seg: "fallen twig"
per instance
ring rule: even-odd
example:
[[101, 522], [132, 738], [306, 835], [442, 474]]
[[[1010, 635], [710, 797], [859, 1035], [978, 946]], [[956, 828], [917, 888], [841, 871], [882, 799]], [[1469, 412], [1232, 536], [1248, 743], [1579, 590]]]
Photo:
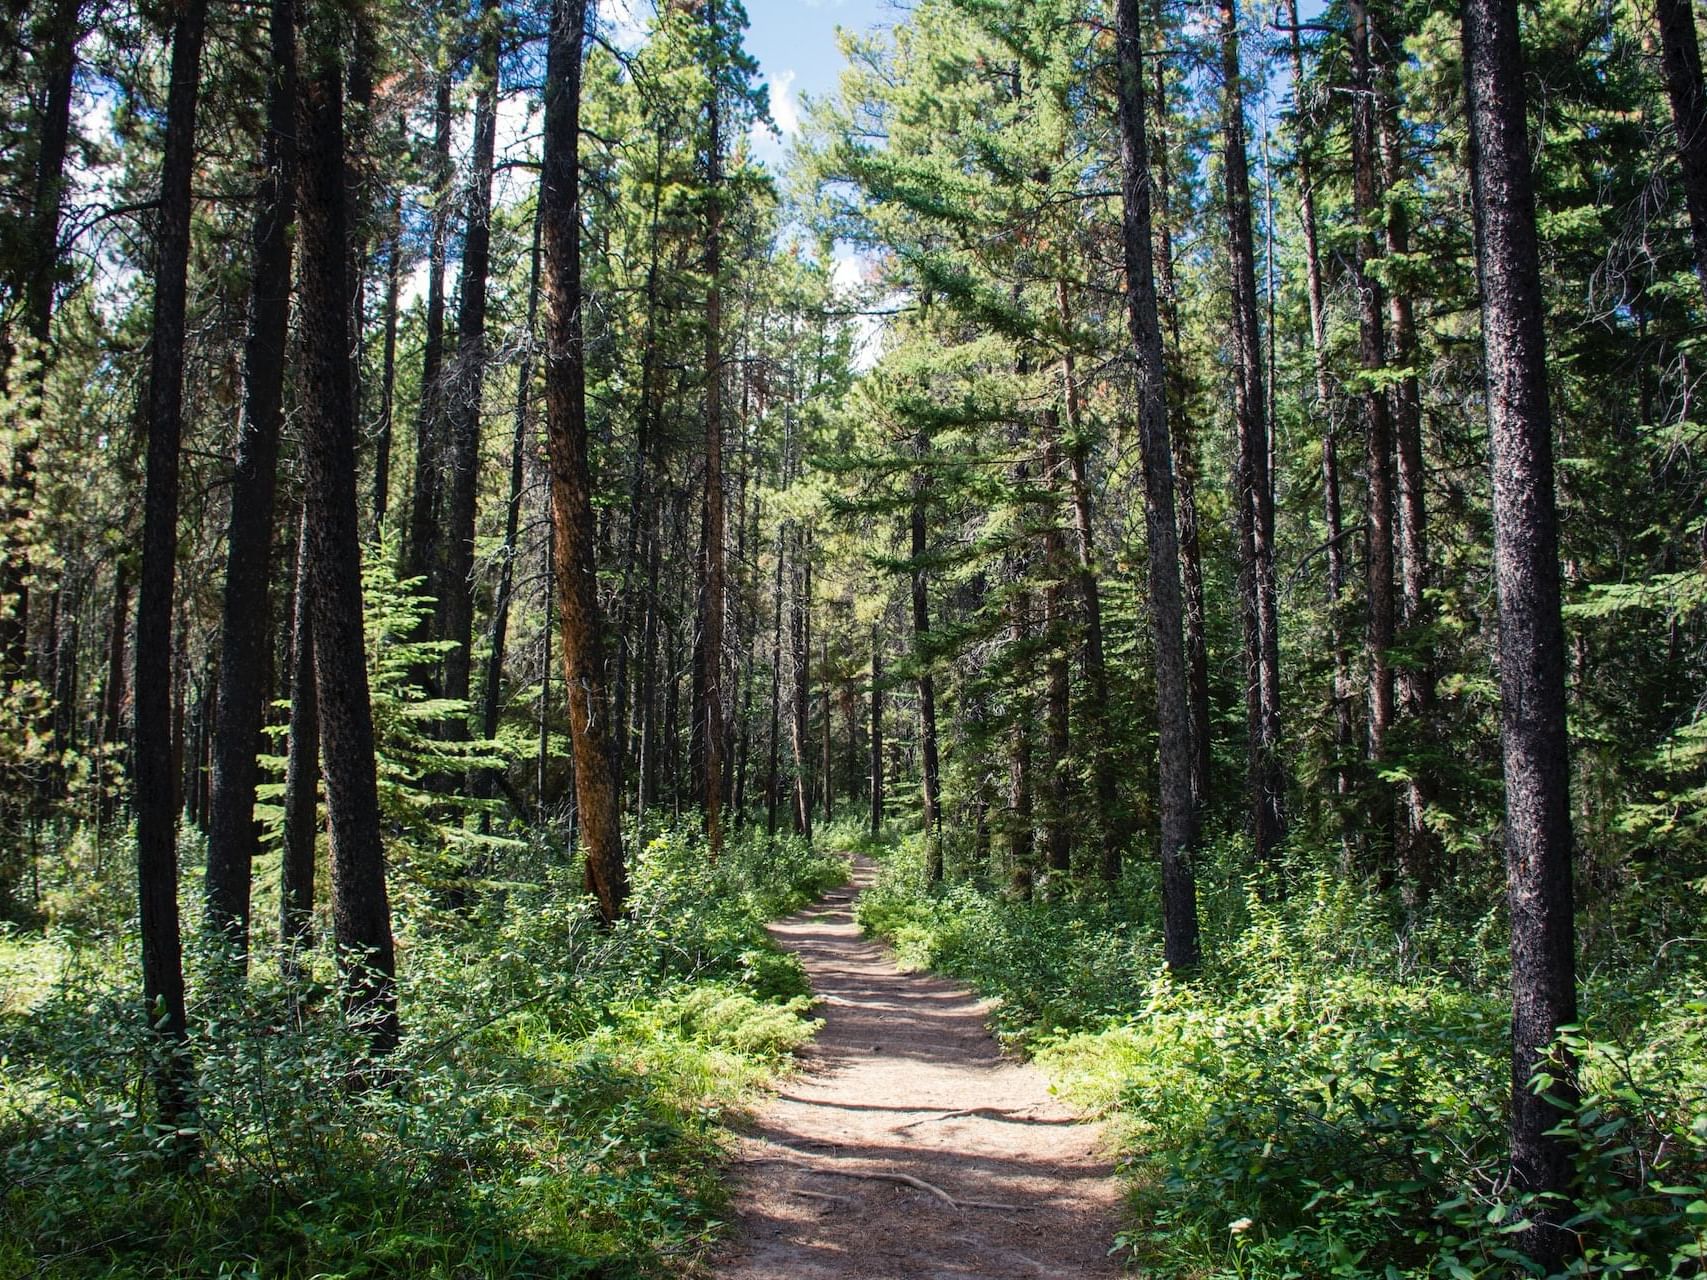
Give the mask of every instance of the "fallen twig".
[[1006, 1109], [990, 1107], [978, 1107], [951, 1111], [923, 1117], [892, 1128], [892, 1132], [901, 1132], [924, 1124], [972, 1116], [986, 1116], [1006, 1118], [1031, 1114], [1029, 1110], [1018, 1112]]
[[[938, 1186], [908, 1174], [882, 1171], [867, 1172], [794, 1163], [782, 1157], [756, 1157], [748, 1163], [778, 1163], [803, 1172], [863, 1180], [895, 1182], [931, 1194], [953, 1209], [977, 1208], [996, 1211], [1019, 1212], [1028, 1211], [1034, 1207], [969, 1199], [957, 1199]], [[801, 1156], [812, 1153], [796, 1152]]]

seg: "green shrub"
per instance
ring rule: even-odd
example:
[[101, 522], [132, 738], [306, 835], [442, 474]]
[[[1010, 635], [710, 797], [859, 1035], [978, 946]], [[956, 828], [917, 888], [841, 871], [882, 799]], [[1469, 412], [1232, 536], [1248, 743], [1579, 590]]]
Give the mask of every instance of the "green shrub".
[[[406, 1032], [385, 1087], [361, 1092], [346, 1086], [361, 1048], [339, 1016], [330, 954], [315, 952], [302, 986], [283, 985], [275, 957], [258, 949], [248, 981], [232, 979], [215, 957], [189, 949], [199, 1159], [182, 1168], [180, 1135], [158, 1125], [151, 1099], [146, 1031], [134, 997], [135, 937], [58, 935], [0, 942], [0, 971], [19, 978], [0, 1011], [0, 1269], [58, 1277], [133, 1276], [639, 1276], [680, 1274], [704, 1249], [722, 1203], [723, 1117], [812, 1033], [802, 969], [770, 943], [762, 923], [842, 880], [846, 866], [792, 839], [737, 838], [715, 868], [692, 832], [658, 832], [635, 852], [633, 911], [617, 928], [603, 929], [580, 891], [578, 870], [535, 848], [540, 883], [510, 882], [463, 913], [419, 908], [399, 925], [400, 994]], [[185, 872], [186, 919], [197, 919], [193, 869]]]

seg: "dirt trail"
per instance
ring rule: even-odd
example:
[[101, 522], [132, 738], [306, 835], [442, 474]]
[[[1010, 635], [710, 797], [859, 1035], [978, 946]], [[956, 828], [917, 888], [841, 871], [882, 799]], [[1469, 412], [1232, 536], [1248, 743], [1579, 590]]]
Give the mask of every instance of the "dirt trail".
[[[732, 1236], [712, 1266], [722, 1280], [934, 1280], [938, 1278], [1095, 1277], [1121, 1274], [1106, 1252], [1115, 1232], [1119, 1194], [1094, 1125], [1076, 1123], [1031, 1066], [1002, 1057], [984, 1025], [988, 1006], [960, 987], [931, 976], [900, 973], [880, 947], [862, 939], [853, 918], [852, 901], [874, 876], [872, 863], [859, 861], [853, 882], [772, 928], [773, 935], [805, 963], [825, 1023], [802, 1066], [761, 1115], [739, 1152]], [[940, 1189], [956, 1207], [907, 1178]]]

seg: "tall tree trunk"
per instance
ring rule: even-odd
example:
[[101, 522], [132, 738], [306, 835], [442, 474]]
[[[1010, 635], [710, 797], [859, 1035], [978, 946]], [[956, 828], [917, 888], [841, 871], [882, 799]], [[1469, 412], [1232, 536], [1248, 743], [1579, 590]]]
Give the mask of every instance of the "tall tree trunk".
[[[1180, 413], [1172, 424], [1170, 449], [1177, 490], [1177, 532], [1180, 560], [1187, 689], [1191, 720], [1191, 793], [1200, 816], [1208, 799], [1212, 758], [1206, 605], [1196, 497], [1197, 465], [1189, 413]], [[1156, 201], [1154, 269], [1162, 322], [1166, 328], [1164, 347], [1164, 398], [1180, 409], [1190, 397], [1190, 376], [1184, 355], [1173, 261], [1170, 200], [1171, 187], [1166, 60], [1159, 50], [1153, 56], [1154, 110], [1157, 118], [1151, 148]], [[1161, 41], [1161, 0], [1156, 0], [1153, 11], [1157, 25], [1156, 40]]]
[[[1410, 724], [1411, 738], [1426, 741], [1435, 693], [1433, 646], [1425, 634], [1432, 620], [1426, 594], [1430, 577], [1420, 387], [1416, 367], [1419, 359], [1413, 305], [1405, 273], [1410, 248], [1408, 215], [1403, 202], [1388, 196], [1385, 236], [1391, 345], [1394, 364], [1404, 371], [1391, 388], [1393, 425], [1397, 460], [1399, 543], [1402, 554], [1400, 592], [1410, 658], [1398, 674], [1399, 709]], [[1399, 853], [1403, 877], [1401, 889], [1411, 907], [1420, 906], [1429, 896], [1435, 876], [1439, 844], [1425, 822], [1435, 792], [1428, 770], [1413, 765], [1405, 788], [1406, 804]], [[1386, 185], [1390, 193], [1408, 180], [1393, 68], [1383, 65], [1380, 105], [1381, 146]]]
[[295, 576], [295, 615], [291, 651], [291, 682], [281, 861], [280, 932], [284, 975], [289, 982], [301, 974], [301, 955], [311, 944], [315, 889], [320, 767], [320, 737], [311, 616], [313, 591], [306, 509], [301, 521]]
[[786, 527], [779, 522], [775, 554], [776, 558], [773, 583], [773, 612], [770, 704], [771, 708], [766, 779], [767, 835], [774, 835], [780, 796], [779, 772], [781, 691], [783, 580], [786, 540]]
[[821, 736], [822, 812], [825, 823], [833, 821], [834, 793], [832, 734], [833, 730], [831, 677], [828, 648], [828, 625], [821, 629], [819, 674], [821, 703], [822, 731]]
[[[1032, 771], [1033, 671], [1028, 649], [1032, 624], [1031, 594], [1024, 584], [1026, 571], [1021, 554], [1015, 549], [1008, 571], [1014, 587], [1009, 601], [1010, 641], [1017, 652], [1012, 677], [1012, 704], [1009, 709], [1009, 742], [1007, 823], [1010, 885], [1027, 901], [1032, 896], [1036, 878]], [[1025, 462], [1015, 467], [1015, 485], [1022, 488], [1025, 482]]]
[[271, 58], [267, 125], [263, 145], [264, 170], [251, 237], [253, 272], [249, 325], [244, 360], [245, 399], [238, 433], [228, 528], [218, 684], [216, 697], [206, 874], [208, 924], [225, 935], [246, 964], [253, 859], [257, 846], [254, 812], [271, 636], [271, 556], [291, 284], [290, 227], [294, 220], [296, 59], [295, 0], [272, 0], [269, 22]]
[[1273, 864], [1285, 832], [1285, 781], [1280, 756], [1278, 613], [1273, 552], [1274, 516], [1262, 350], [1260, 339], [1237, 6], [1233, 0], [1221, 0], [1223, 96], [1223, 170], [1230, 267], [1236, 434], [1235, 497], [1240, 544], [1240, 589], [1245, 627], [1248, 752], [1247, 788], [1255, 856], [1260, 866]]
[[871, 837], [875, 840], [881, 836], [884, 822], [883, 717], [883, 653], [879, 625], [874, 622], [871, 628], [871, 675], [869, 711], [869, 759], [870, 829]]
[[382, 330], [382, 365], [379, 422], [376, 440], [372, 497], [374, 512], [373, 537], [377, 543], [383, 536], [388, 509], [395, 398], [397, 344], [401, 279], [402, 194], [400, 190], [393, 198], [387, 249], [387, 277]]
[[123, 769], [123, 719], [126, 700], [126, 637], [131, 591], [128, 559], [121, 557], [116, 564], [107, 650], [106, 671], [98, 732], [100, 745], [97, 808], [97, 830], [103, 829], [112, 815], [113, 799], [109, 789], [112, 783], [110, 748], [120, 747], [120, 765]]
[[484, 739], [492, 740], [497, 734], [501, 705], [501, 690], [510, 612], [514, 594], [514, 572], [523, 494], [524, 467], [530, 431], [529, 401], [532, 389], [534, 344], [540, 287], [541, 250], [540, 221], [536, 215], [531, 253], [527, 315], [517, 376], [517, 386], [505, 522], [505, 534], [500, 563], [500, 575], [494, 603], [483, 687], [481, 730]]
[[1321, 418], [1323, 498], [1326, 540], [1328, 616], [1333, 662], [1331, 697], [1335, 726], [1334, 780], [1342, 824], [1347, 818], [1353, 778], [1349, 763], [1354, 751], [1349, 663], [1342, 616], [1345, 585], [1344, 535], [1340, 491], [1336, 405], [1329, 371], [1325, 288], [1315, 209], [1315, 154], [1316, 120], [1305, 117], [1302, 101], [1305, 74], [1297, 0], [1285, 0], [1299, 138], [1295, 156], [1305, 257], [1317, 413]]
[[1707, 92], [1704, 88], [1695, 6], [1691, 0], [1654, 0], [1661, 40], [1661, 62], [1671, 109], [1698, 276], [1707, 295]]
[[655, 512], [649, 523], [646, 540], [647, 570], [645, 600], [642, 624], [638, 719], [641, 735], [636, 784], [636, 817], [642, 819], [657, 793], [657, 767], [658, 745], [656, 670], [658, 641], [658, 589], [662, 531]]
[[1385, 369], [1384, 290], [1371, 268], [1379, 255], [1372, 227], [1379, 212], [1375, 90], [1370, 49], [1370, 24], [1366, 0], [1349, 0], [1353, 90], [1352, 154], [1355, 210], [1362, 227], [1357, 238], [1355, 267], [1359, 304], [1359, 359], [1367, 384], [1363, 397], [1367, 497], [1365, 518], [1367, 623], [1366, 635], [1369, 693], [1368, 751], [1373, 770], [1369, 828], [1380, 874], [1386, 883], [1392, 880], [1393, 795], [1390, 785], [1378, 777], [1390, 754], [1388, 740], [1395, 718], [1395, 674], [1391, 654], [1396, 632], [1393, 449], [1389, 401], [1382, 382]]
[[[498, 0], [481, 0], [477, 61], [478, 82], [461, 264], [457, 331], [458, 347], [448, 393], [445, 517], [435, 590], [439, 638], [456, 646], [445, 651], [441, 696], [467, 702], [471, 689], [474, 548], [480, 468], [480, 422], [487, 354], [485, 333], [490, 262], [492, 181], [499, 82], [499, 50], [502, 16]], [[451, 716], [442, 728], [449, 738], [466, 739], [468, 732], [467, 712]]]
[[[706, 265], [708, 285], [705, 307], [705, 551], [701, 639], [703, 650], [703, 799], [708, 855], [715, 862], [722, 849], [721, 805], [724, 764], [722, 677], [725, 633], [725, 521], [723, 488], [721, 227], [722, 221], [722, 147], [718, 76], [714, 67], [708, 103]], [[714, 44], [717, 38], [718, 12], [714, 3], [706, 6]]]
[[350, 237], [339, 17], [328, 0], [312, 8], [304, 45], [315, 61], [302, 82], [298, 200], [302, 262], [300, 294], [303, 361], [302, 447], [307, 514], [305, 525], [317, 700], [331, 841], [334, 933], [344, 977], [346, 1015], [365, 1033], [374, 1056], [387, 1054], [398, 1042], [394, 952], [378, 806], [375, 751], [364, 637], [355, 453], [356, 411], [351, 370]]
[[1142, 44], [1137, 0], [1116, 0], [1117, 97], [1121, 146], [1122, 224], [1128, 323], [1134, 345], [1139, 383], [1139, 424], [1145, 488], [1151, 609], [1155, 635], [1159, 747], [1164, 958], [1171, 970], [1193, 969], [1200, 959], [1193, 858], [1197, 835], [1197, 809], [1191, 786], [1191, 729], [1182, 623], [1178, 541], [1161, 338], [1153, 266], [1149, 171], [1142, 72]]
[[[1059, 502], [1052, 502], [1044, 535], [1044, 560], [1047, 578], [1044, 590], [1044, 633], [1048, 646], [1045, 662], [1045, 726], [1050, 766], [1045, 788], [1046, 808], [1043, 826], [1046, 862], [1054, 876], [1063, 876], [1071, 870], [1072, 834], [1069, 822], [1070, 796], [1070, 687], [1063, 587], [1068, 571], [1059, 520]], [[1043, 466], [1046, 488], [1058, 498], [1062, 490], [1058, 416], [1055, 408], [1045, 410]]]
[[439, 476], [443, 443], [440, 437], [444, 404], [443, 369], [446, 261], [448, 253], [452, 179], [451, 142], [452, 120], [451, 104], [452, 84], [449, 71], [439, 74], [435, 90], [433, 164], [434, 202], [432, 207], [419, 401], [418, 405], [411, 514], [404, 560], [406, 576], [428, 579], [436, 559], [438, 522], [440, 517]]
[[[1073, 353], [1069, 347], [1062, 360], [1062, 401], [1069, 438], [1067, 451], [1077, 557], [1072, 573], [1084, 616], [1084, 642], [1082, 658], [1087, 694], [1086, 723], [1089, 732], [1093, 789], [1103, 834], [1098, 867], [1102, 879], [1112, 882], [1119, 877], [1125, 845], [1130, 836], [1131, 818], [1120, 798], [1109, 713], [1110, 691], [1104, 647], [1100, 588], [1094, 555], [1092, 505], [1088, 469], [1088, 442], [1083, 438], [1080, 397]], [[1073, 320], [1065, 280], [1057, 282], [1057, 302], [1062, 324], [1070, 333]]]
[[1567, 1119], [1576, 1095], [1575, 1072], [1568, 1058], [1547, 1068], [1554, 1079], [1545, 1091], [1530, 1086], [1561, 1026], [1577, 1022], [1565, 668], [1552, 438], [1534, 190], [1528, 148], [1522, 59], [1516, 0], [1467, 0], [1462, 23], [1491, 448], [1502, 750], [1506, 800], [1505, 836], [1511, 932], [1513, 1066], [1510, 1141], [1514, 1189], [1549, 1197], [1525, 1212], [1535, 1225], [1522, 1235], [1524, 1249], [1552, 1272], [1574, 1251], [1573, 1238], [1561, 1225], [1572, 1215], [1567, 1195], [1571, 1168], [1568, 1142], [1549, 1133]]
[[207, 0], [185, 0], [174, 28], [156, 233], [150, 369], [146, 403], [147, 452], [141, 573], [137, 622], [133, 750], [130, 760], [137, 831], [138, 879], [144, 998], [150, 1024], [163, 1036], [171, 1057], [157, 1079], [161, 1116], [169, 1123], [189, 1110], [187, 1028], [177, 892], [176, 779], [173, 771], [172, 640], [187, 302], [186, 278], [190, 244], [196, 113]]
[[794, 820], [797, 833], [810, 840], [812, 824], [811, 786], [809, 755], [810, 639], [811, 566], [803, 535], [797, 528], [794, 533], [796, 552], [792, 581], [791, 634], [794, 685], [791, 742], [795, 766]]
[[913, 439], [917, 464], [913, 473], [910, 516], [911, 586], [912, 617], [920, 722], [921, 785], [926, 847], [926, 877], [930, 883], [939, 883], [943, 876], [940, 786], [934, 680], [932, 670], [929, 605], [924, 559], [927, 551], [925, 505], [930, 482], [926, 464], [929, 447], [928, 438], [921, 432]]
[[624, 911], [627, 891], [614, 763], [611, 757], [595, 557], [595, 527], [588, 453], [580, 243], [579, 133], [582, 48], [586, 17], [585, 0], [554, 0], [551, 12], [546, 75], [544, 161], [540, 191], [544, 274], [547, 302], [546, 397], [558, 611], [560, 615], [579, 823], [585, 851], [586, 882], [606, 922], [614, 922]]
[[[14, 429], [12, 469], [7, 481], [3, 558], [0, 568], [0, 689], [8, 690], [26, 668], [31, 560], [27, 526], [35, 502], [34, 462], [45, 369], [50, 346], [56, 276], [60, 262], [59, 241], [78, 40], [82, 34], [79, 0], [57, 0], [45, 19], [36, 61], [44, 73], [41, 115], [35, 133], [36, 150], [34, 184], [25, 236], [23, 278], [20, 284], [30, 359], [36, 362], [21, 388], [4, 388], [10, 372], [0, 361], [0, 387], [13, 402]], [[0, 358], [5, 356], [7, 343], [0, 343]]]

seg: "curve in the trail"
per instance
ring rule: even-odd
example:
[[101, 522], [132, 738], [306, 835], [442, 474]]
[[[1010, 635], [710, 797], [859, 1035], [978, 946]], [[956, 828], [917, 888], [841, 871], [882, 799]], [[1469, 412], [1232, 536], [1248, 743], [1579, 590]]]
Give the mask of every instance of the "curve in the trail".
[[1119, 1195], [1095, 1125], [1082, 1123], [1054, 1099], [1036, 1069], [1003, 1056], [984, 1024], [989, 1007], [968, 991], [933, 976], [901, 973], [881, 948], [862, 938], [853, 917], [853, 901], [874, 875], [873, 864], [861, 859], [852, 882], [771, 929], [774, 937], [805, 964], [824, 1023], [802, 1066], [761, 1113], [739, 1150], [732, 1231], [712, 1270], [725, 1280], [942, 1280], [1116, 1276], [1122, 1270], [1107, 1254], [1115, 1233]]

